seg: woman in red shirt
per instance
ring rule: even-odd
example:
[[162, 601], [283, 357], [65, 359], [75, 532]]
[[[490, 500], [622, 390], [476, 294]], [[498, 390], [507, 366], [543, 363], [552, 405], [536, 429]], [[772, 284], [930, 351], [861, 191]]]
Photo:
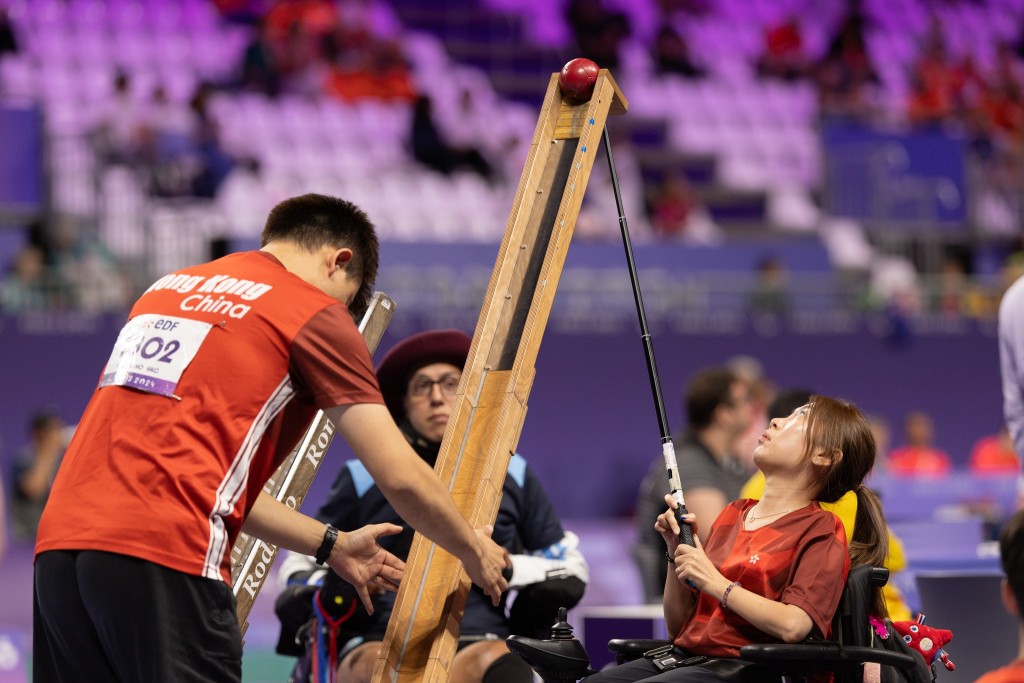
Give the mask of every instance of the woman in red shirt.
[[[655, 525], [666, 541], [671, 570], [666, 581], [664, 607], [667, 628], [674, 641], [673, 653], [679, 666], [664, 668], [645, 658], [605, 671], [587, 679], [588, 683], [717, 681], [737, 668], [740, 647], [754, 643], [800, 642], [809, 636], [830, 637], [831, 622], [851, 565], [883, 563], [888, 534], [877, 497], [861, 485], [874, 463], [875, 445], [870, 426], [859, 410], [849, 402], [817, 396], [784, 419], [774, 419], [761, 437], [753, 459], [767, 481], [762, 499], [733, 501], [717, 518], [704, 542], [695, 537], [696, 548], [679, 543], [676, 516], [671, 509], [660, 515]], [[818, 505], [818, 501], [833, 502], [850, 490], [857, 492], [859, 515], [849, 547], [841, 520]], [[880, 593], [875, 591], [872, 613], [886, 615]], [[686, 659], [703, 654], [698, 663], [687, 665]], [[695, 524], [694, 515], [687, 515], [687, 523]], [[675, 507], [670, 495], [665, 497], [670, 507]]]

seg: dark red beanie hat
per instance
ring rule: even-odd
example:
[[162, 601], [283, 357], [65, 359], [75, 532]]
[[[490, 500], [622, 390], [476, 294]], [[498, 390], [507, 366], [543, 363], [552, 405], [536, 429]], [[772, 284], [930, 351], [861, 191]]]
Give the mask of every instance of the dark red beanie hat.
[[472, 339], [462, 331], [454, 329], [446, 329], [419, 333], [406, 338], [396, 344], [384, 356], [376, 372], [380, 388], [386, 405], [394, 419], [398, 421], [404, 418], [403, 399], [410, 379], [417, 370], [427, 365], [440, 362], [447, 363], [462, 369], [467, 359]]

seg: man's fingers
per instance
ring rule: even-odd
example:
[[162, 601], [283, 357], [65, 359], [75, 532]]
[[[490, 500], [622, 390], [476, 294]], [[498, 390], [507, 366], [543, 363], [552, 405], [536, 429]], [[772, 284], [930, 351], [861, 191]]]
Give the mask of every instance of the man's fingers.
[[374, 613], [372, 601], [365, 585], [360, 586], [356, 586], [357, 593], [362, 603], [368, 614], [372, 615]]
[[387, 553], [383, 561], [384, 566], [403, 573], [406, 567], [406, 563], [396, 556], [390, 553]]
[[393, 580], [382, 573], [373, 580], [373, 585], [382, 591], [397, 592], [399, 588], [398, 580]]
[[403, 530], [403, 527], [389, 523], [373, 524], [375, 537], [398, 534]]
[[378, 574], [378, 577], [386, 581], [396, 585], [400, 582], [404, 574], [403, 568], [391, 567], [384, 564]]

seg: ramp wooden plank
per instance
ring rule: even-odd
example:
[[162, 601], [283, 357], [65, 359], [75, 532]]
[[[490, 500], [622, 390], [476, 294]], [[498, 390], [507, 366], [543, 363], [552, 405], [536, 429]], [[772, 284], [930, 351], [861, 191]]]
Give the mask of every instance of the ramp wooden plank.
[[[539, 348], [606, 120], [611, 110], [624, 114], [628, 105], [607, 69], [600, 71], [590, 102], [572, 105], [561, 98], [555, 73], [551, 78], [485, 298], [453, 410], [434, 471], [446, 483], [463, 515], [475, 528], [495, 521], [509, 460], [516, 448], [524, 421]], [[458, 560], [417, 533], [413, 542], [405, 573], [374, 675], [374, 681], [447, 681], [470, 583]]]

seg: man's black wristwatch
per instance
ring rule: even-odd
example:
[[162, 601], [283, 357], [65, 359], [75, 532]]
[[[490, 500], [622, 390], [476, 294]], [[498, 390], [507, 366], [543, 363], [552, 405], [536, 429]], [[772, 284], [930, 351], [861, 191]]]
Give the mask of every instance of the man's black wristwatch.
[[324, 565], [329, 558], [339, 533], [336, 528], [328, 524], [325, 531], [323, 540], [315, 556], [315, 561], [317, 565]]

